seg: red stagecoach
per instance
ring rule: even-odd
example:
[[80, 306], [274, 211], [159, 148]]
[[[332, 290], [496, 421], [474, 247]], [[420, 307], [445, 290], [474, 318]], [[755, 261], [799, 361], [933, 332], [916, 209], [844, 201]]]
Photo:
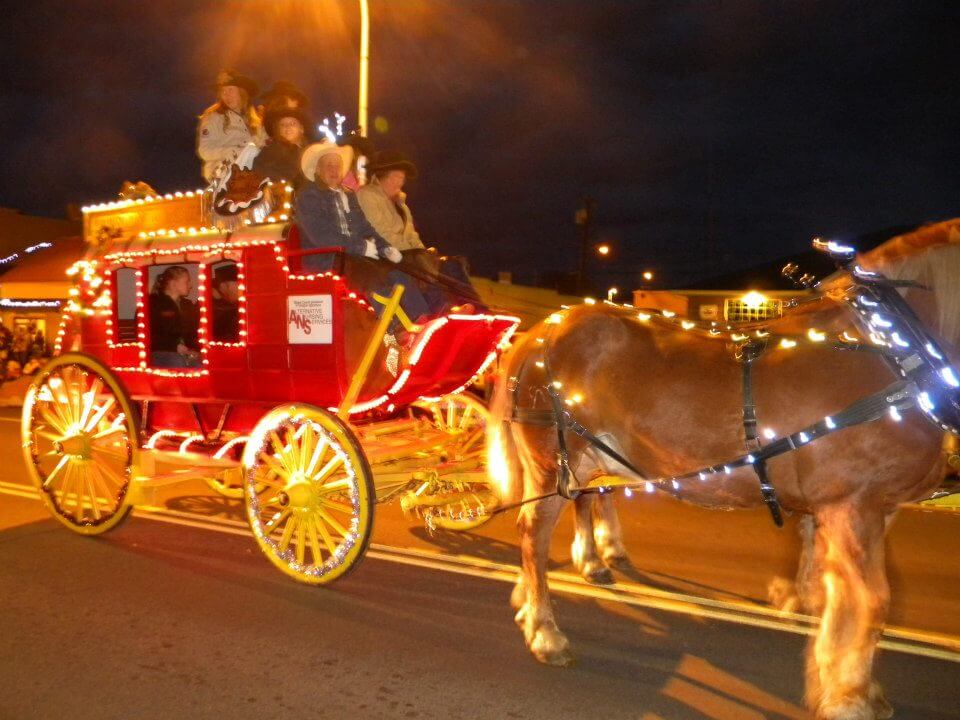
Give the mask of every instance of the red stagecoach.
[[[374, 503], [403, 495], [403, 508], [418, 511], [432, 524], [459, 530], [483, 523], [492, 494], [484, 469], [485, 407], [464, 390], [489, 366], [519, 324], [518, 318], [490, 312], [448, 313], [413, 327], [399, 308], [402, 286], [387, 297], [367, 298], [361, 284], [378, 273], [377, 262], [345, 256], [338, 247], [307, 251], [299, 247], [297, 228], [282, 211], [259, 222], [247, 217], [238, 230], [223, 231], [209, 225], [209, 190], [112, 202], [83, 209], [88, 255], [71, 269], [75, 285], [56, 340], [56, 355], [35, 377], [23, 406], [22, 427], [25, 460], [43, 500], [56, 519], [79, 533], [98, 534], [118, 525], [134, 505], [149, 502], [155, 487], [201, 477], [222, 494], [243, 499], [253, 534], [266, 556], [287, 574], [307, 583], [328, 583], [354, 566], [368, 546]], [[186, 269], [193, 279], [198, 325], [195, 367], [156, 367], [150, 344], [150, 287], [159, 272], [174, 264]], [[212, 275], [230, 264], [240, 292], [232, 335], [215, 329]], [[304, 255], [332, 254], [335, 270], [310, 274], [299, 269]], [[388, 327], [397, 316], [415, 336], [405, 350], [390, 342]], [[292, 189], [281, 182], [271, 186], [277, 208], [290, 208]], [[371, 303], [384, 304], [379, 315]]]

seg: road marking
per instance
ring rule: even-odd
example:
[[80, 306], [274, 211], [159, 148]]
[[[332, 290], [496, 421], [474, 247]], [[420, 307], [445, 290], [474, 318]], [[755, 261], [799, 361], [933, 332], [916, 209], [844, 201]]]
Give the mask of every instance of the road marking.
[[[654, 588], [633, 583], [617, 583], [607, 586], [598, 586], [587, 583], [577, 574], [560, 571], [549, 571], [548, 576], [551, 589], [570, 595], [652, 609], [778, 631], [810, 636], [816, 632], [818, 620], [812, 616], [781, 612], [767, 606], [708, 598]], [[464, 555], [443, 555], [435, 552], [370, 543], [367, 555], [373, 559], [508, 583], [515, 583], [520, 572], [517, 566]], [[925, 632], [890, 626], [885, 628], [879, 647], [886, 650], [951, 662], [960, 663], [960, 636]], [[160, 507], [143, 505], [135, 508], [132, 515], [145, 519], [238, 536], [253, 537], [246, 522], [226, 518], [218, 518]], [[30, 499], [38, 499], [37, 490], [23, 485], [0, 481], [0, 493]]]

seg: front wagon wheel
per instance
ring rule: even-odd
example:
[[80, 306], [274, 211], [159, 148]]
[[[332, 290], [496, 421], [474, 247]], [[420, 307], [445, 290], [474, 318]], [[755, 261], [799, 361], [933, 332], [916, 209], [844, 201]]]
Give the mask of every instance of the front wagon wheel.
[[246, 445], [243, 459], [244, 495], [248, 518], [256, 541], [269, 560], [283, 572], [301, 582], [318, 585], [329, 583], [350, 571], [363, 557], [371, 536], [375, 497], [372, 472], [361, 447], [350, 427], [328, 411], [310, 405], [285, 405], [274, 409], [260, 420]]
[[98, 360], [80, 353], [66, 353], [49, 361], [36, 375], [27, 392], [22, 413], [21, 430], [23, 453], [28, 472], [44, 504], [57, 520], [75, 532], [88, 535], [104, 533], [119, 524], [131, 510], [129, 490], [139, 463], [139, 432], [137, 418], [124, 389], [106, 366]]

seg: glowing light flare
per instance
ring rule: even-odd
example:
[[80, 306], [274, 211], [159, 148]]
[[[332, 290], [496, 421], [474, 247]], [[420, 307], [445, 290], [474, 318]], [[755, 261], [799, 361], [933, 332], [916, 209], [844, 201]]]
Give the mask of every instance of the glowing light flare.
[[757, 291], [751, 291], [740, 297], [740, 302], [749, 309], [756, 309], [761, 307], [768, 302], [768, 297]]
[[826, 333], [818, 331], [814, 328], [810, 328], [807, 333], [808, 338], [813, 342], [823, 342], [826, 338]]
[[782, 338], [779, 344], [779, 347], [785, 349], [790, 349], [796, 347], [797, 343], [796, 341], [786, 338]]

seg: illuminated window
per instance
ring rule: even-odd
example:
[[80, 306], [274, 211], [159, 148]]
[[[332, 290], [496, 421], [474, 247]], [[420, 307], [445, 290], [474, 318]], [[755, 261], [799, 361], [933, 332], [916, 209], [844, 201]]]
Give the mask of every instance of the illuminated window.
[[724, 301], [724, 319], [729, 322], [756, 322], [780, 317], [782, 313], [782, 300], [765, 298], [759, 301], [751, 299], [747, 300], [743, 298], [731, 298]]
[[136, 284], [137, 270], [133, 268], [123, 267], [117, 270], [114, 277], [114, 282], [116, 302], [116, 330], [114, 342], [121, 343], [136, 343], [138, 338], [137, 323], [137, 307]]

